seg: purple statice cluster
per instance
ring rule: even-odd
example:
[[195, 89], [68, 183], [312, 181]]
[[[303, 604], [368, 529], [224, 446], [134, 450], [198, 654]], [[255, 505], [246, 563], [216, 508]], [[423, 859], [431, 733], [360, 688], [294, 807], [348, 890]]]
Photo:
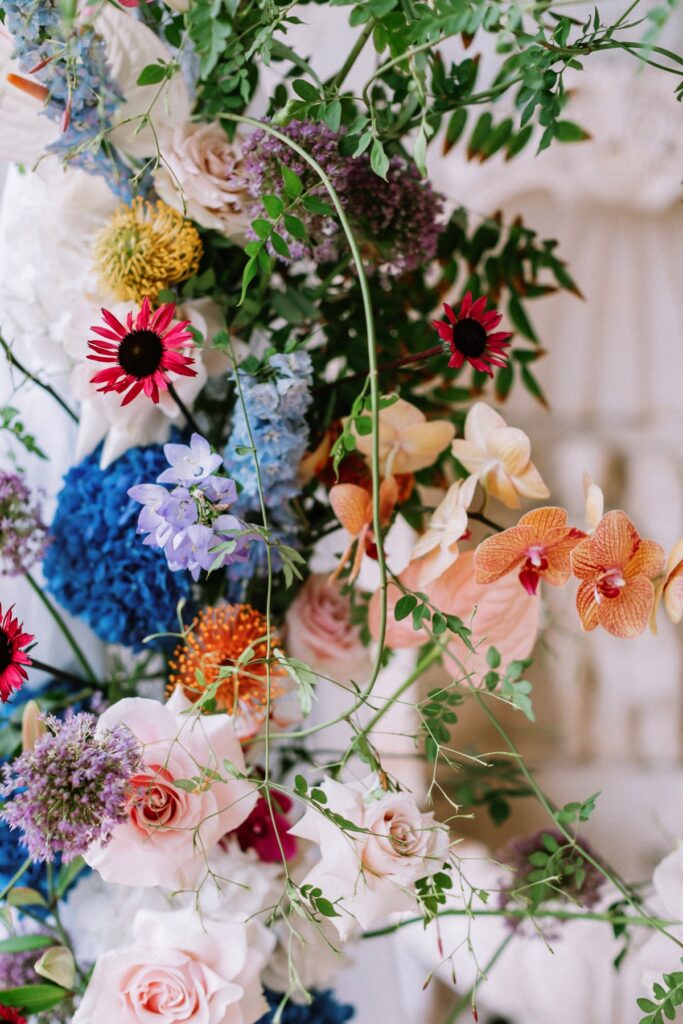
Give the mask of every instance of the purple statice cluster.
[[59, 853], [66, 862], [85, 852], [93, 842], [107, 843], [115, 827], [126, 819], [126, 808], [131, 779], [142, 766], [140, 745], [127, 727], [120, 724], [98, 736], [94, 715], [80, 713], [62, 721], [52, 716], [43, 716], [47, 731], [32, 748], [4, 767], [0, 794], [6, 801], [0, 817], [12, 829], [22, 831], [22, 841], [34, 861], [52, 862]]
[[[396, 277], [416, 269], [434, 257], [442, 228], [443, 200], [422, 177], [414, 163], [398, 156], [391, 159], [386, 181], [374, 173], [368, 152], [355, 157], [340, 154], [341, 132], [333, 132], [324, 124], [294, 120], [279, 130], [311, 155], [330, 178], [355, 232], [367, 264], [386, 277]], [[285, 143], [260, 130], [250, 136], [243, 148], [254, 203], [250, 211], [253, 218], [265, 215], [261, 196], [271, 194], [287, 202], [281, 170], [283, 164], [298, 174], [307, 194], [327, 199], [327, 191], [311, 167]], [[336, 260], [344, 250], [344, 239], [337, 218], [311, 211], [299, 202], [294, 211], [307, 228], [308, 240], [295, 239], [279, 228], [285, 236], [293, 259], [314, 259], [318, 264]]]
[[90, 25], [80, 25], [77, 29], [67, 28], [56, 0], [4, 0], [5, 24], [14, 39], [13, 55], [24, 72], [31, 72], [49, 91], [45, 114], [60, 125], [60, 137], [47, 148], [89, 173], [103, 176], [113, 191], [126, 200], [132, 198], [130, 170], [106, 139], [123, 97], [109, 70], [104, 41]]
[[34, 500], [25, 482], [19, 475], [0, 470], [0, 575], [16, 576], [27, 572], [43, 555], [46, 542], [46, 527], [43, 521], [40, 507]]
[[[537, 908], [543, 904], [567, 899], [587, 909], [594, 907], [599, 900], [605, 878], [557, 829], [541, 829], [527, 836], [514, 837], [496, 854], [497, 861], [508, 869], [499, 896], [500, 907]], [[522, 920], [512, 915], [508, 920], [511, 926], [517, 930]], [[582, 847], [593, 856], [590, 845], [582, 840]]]
[[[196, 582], [202, 570], [206, 571], [248, 560], [247, 525], [228, 510], [237, 502], [237, 489], [234, 480], [215, 474], [223, 465], [223, 457], [212, 451], [209, 441], [194, 432], [189, 445], [170, 443], [163, 447], [169, 466], [158, 476], [156, 484], [144, 483], [130, 488], [127, 493], [133, 500], [143, 505], [138, 517], [138, 533], [147, 534], [143, 543], [164, 551], [169, 568], [173, 571], [188, 570]], [[170, 491], [164, 484], [174, 485]]]

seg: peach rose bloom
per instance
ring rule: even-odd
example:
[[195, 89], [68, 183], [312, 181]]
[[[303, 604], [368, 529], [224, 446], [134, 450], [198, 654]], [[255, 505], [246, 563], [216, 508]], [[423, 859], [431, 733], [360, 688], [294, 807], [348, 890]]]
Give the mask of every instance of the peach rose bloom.
[[[457, 636], [449, 634], [448, 650], [458, 662], [447, 658], [447, 666], [454, 675], [460, 665], [472, 676], [473, 681], [487, 672], [486, 653], [488, 647], [495, 646], [500, 653], [504, 665], [511, 661], [528, 657], [533, 648], [539, 628], [540, 602], [538, 597], [527, 593], [514, 575], [507, 575], [490, 584], [476, 583], [473, 551], [462, 552], [457, 561], [436, 580], [420, 588], [440, 611], [460, 617], [472, 630], [472, 641], [478, 650], [472, 654]], [[402, 593], [396, 585], [390, 583], [388, 590], [388, 624], [386, 642], [390, 648], [418, 648], [430, 639], [425, 629], [413, 630], [411, 617], [397, 622], [393, 616], [394, 608]], [[369, 627], [374, 639], [379, 633], [380, 591], [372, 596], [369, 613]], [[408, 587], [415, 590], [420, 571], [419, 561], [411, 563], [399, 579]]]
[[377, 788], [377, 779], [372, 775], [363, 781], [346, 785], [327, 778], [321, 784], [328, 798], [328, 808], [370, 833], [346, 833], [314, 808], [309, 809], [290, 832], [319, 846], [320, 858], [301, 883], [320, 887], [326, 898], [334, 902], [339, 916], [329, 919], [343, 942], [358, 924], [366, 929], [392, 913], [415, 910], [416, 899], [411, 889], [417, 880], [440, 870], [449, 852], [448, 828], [434, 820], [433, 812], [422, 813], [413, 799], [408, 793], [386, 793], [378, 799], [371, 795]]
[[199, 916], [192, 907], [183, 910], [170, 912], [140, 911], [134, 921], [132, 947], [108, 952], [98, 958], [86, 992], [73, 1019], [73, 1024], [102, 1024], [105, 1020], [121, 1024], [235, 1024], [254, 1024], [267, 1010], [260, 983], [260, 974], [266, 962], [272, 942], [262, 925], [213, 920]]
[[202, 715], [189, 711], [191, 704], [178, 687], [166, 705], [146, 698], [126, 698], [107, 709], [98, 720], [98, 734], [120, 723], [126, 724], [143, 747], [144, 770], [131, 781], [133, 789], [128, 808], [128, 820], [115, 828], [107, 845], [93, 844], [85, 856], [86, 862], [100, 873], [105, 881], [137, 886], [162, 886], [167, 889], [193, 888], [206, 872], [206, 857], [224, 836], [236, 828], [246, 819], [256, 803], [257, 790], [250, 782], [232, 778], [223, 783], [207, 779], [197, 792], [189, 792], [175, 784], [177, 780], [197, 777], [206, 768], [225, 775], [224, 762], [227, 758], [240, 772], [245, 770], [244, 757], [230, 717], [226, 715]]
[[360, 637], [360, 628], [351, 622], [351, 602], [349, 596], [342, 594], [342, 584], [338, 581], [329, 582], [326, 575], [314, 574], [307, 579], [287, 612], [286, 621], [286, 649], [288, 654], [303, 661], [321, 675], [340, 680], [354, 679], [359, 681], [365, 678], [370, 666], [368, 655]]
[[161, 138], [162, 163], [155, 176], [155, 187], [158, 194], [166, 203], [204, 227], [216, 230], [239, 244], [244, 244], [250, 219], [247, 210], [250, 200], [247, 189], [247, 180], [239, 145], [230, 141], [219, 123], [187, 123]]

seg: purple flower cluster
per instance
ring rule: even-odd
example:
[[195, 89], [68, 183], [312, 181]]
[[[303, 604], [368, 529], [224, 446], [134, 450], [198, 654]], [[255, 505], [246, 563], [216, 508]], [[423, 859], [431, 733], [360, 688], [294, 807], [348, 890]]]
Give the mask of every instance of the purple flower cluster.
[[98, 736], [95, 716], [83, 713], [62, 721], [52, 716], [44, 716], [47, 733], [29, 750], [4, 767], [0, 795], [8, 799], [0, 816], [11, 828], [22, 831], [22, 840], [34, 861], [52, 861], [59, 852], [66, 862], [85, 852], [93, 842], [107, 843], [115, 826], [125, 821], [130, 780], [142, 766], [140, 745], [127, 727], [120, 725]]
[[[281, 167], [286, 166], [298, 175], [307, 194], [327, 198], [327, 190], [309, 164], [285, 143], [261, 130], [257, 130], [242, 144], [246, 170], [250, 181], [249, 190], [255, 201], [250, 212], [253, 219], [263, 215], [263, 205], [261, 199], [262, 195], [276, 195], [288, 202], [284, 189]], [[339, 153], [339, 136], [322, 123], [293, 120], [279, 130], [301, 146], [327, 173], [336, 191], [342, 191], [348, 163]], [[337, 218], [308, 211], [299, 204], [295, 213], [305, 224], [310, 242], [295, 239], [283, 229], [281, 232], [286, 238], [293, 259], [313, 259], [319, 263], [336, 260], [341, 239]]]
[[[171, 443], [163, 447], [170, 466], [159, 475], [156, 484], [140, 484], [128, 489], [128, 496], [143, 505], [138, 518], [138, 533], [147, 534], [143, 543], [164, 550], [171, 571], [188, 570], [196, 582], [202, 570], [214, 569], [247, 559], [248, 540], [242, 535], [247, 528], [246, 524], [228, 511], [237, 499], [237, 489], [233, 480], [215, 474], [223, 465], [223, 457], [212, 451], [208, 441], [195, 432], [189, 446]], [[175, 484], [170, 491], [161, 484]]]
[[[422, 180], [415, 164], [397, 156], [391, 159], [386, 181], [374, 173], [368, 152], [355, 157], [343, 156], [339, 149], [342, 133], [335, 133], [323, 124], [294, 120], [280, 130], [309, 153], [329, 176], [355, 231], [367, 263], [385, 276], [395, 277], [416, 269], [434, 257], [441, 229], [442, 200], [427, 181]], [[255, 200], [251, 213], [254, 219], [265, 214], [261, 196], [273, 194], [288, 202], [284, 189], [281, 170], [282, 164], [296, 172], [308, 194], [327, 198], [327, 192], [310, 166], [283, 142], [259, 129], [243, 145], [251, 193]], [[307, 227], [308, 241], [293, 238], [283, 229], [292, 257], [312, 259], [319, 263], [338, 259], [345, 241], [336, 218], [313, 212], [298, 204], [294, 212]]]
[[46, 527], [42, 520], [40, 507], [33, 502], [30, 490], [20, 476], [0, 470], [0, 575], [16, 576], [28, 571], [34, 563], [42, 557], [46, 541]]

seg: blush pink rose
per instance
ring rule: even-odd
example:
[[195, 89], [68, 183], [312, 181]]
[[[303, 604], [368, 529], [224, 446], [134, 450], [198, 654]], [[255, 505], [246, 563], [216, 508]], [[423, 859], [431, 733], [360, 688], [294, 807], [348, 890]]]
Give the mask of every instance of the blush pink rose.
[[[412, 562], [400, 577], [405, 586], [421, 590], [440, 611], [460, 617], [472, 630], [472, 641], [478, 650], [472, 654], [460, 639], [454, 636], [449, 640], [448, 649], [475, 681], [488, 671], [485, 651], [494, 645], [500, 653], [504, 665], [513, 660], [527, 658], [532, 651], [539, 628], [540, 602], [538, 597], [526, 593], [513, 573], [491, 584], [478, 584], [475, 579], [472, 551], [467, 551], [437, 579], [421, 587], [417, 583], [420, 573], [420, 560]], [[425, 629], [412, 630], [412, 616], [399, 622], [394, 619], [394, 608], [403, 591], [391, 582], [388, 589], [388, 621], [386, 643], [394, 648], [417, 648], [430, 639]], [[377, 591], [370, 600], [369, 627], [374, 638], [378, 637], [380, 614], [380, 595]], [[457, 670], [456, 662], [449, 660], [449, 670]]]
[[177, 780], [194, 778], [206, 768], [225, 775], [224, 760], [228, 760], [240, 771], [245, 771], [244, 757], [229, 716], [188, 713], [191, 705], [178, 688], [166, 705], [144, 698], [123, 699], [105, 711], [98, 721], [98, 733], [118, 723], [126, 724], [143, 746], [144, 769], [133, 778], [127, 821], [114, 829], [112, 839], [105, 845], [93, 844], [85, 856], [87, 863], [98, 871], [105, 881], [138, 886], [160, 885], [168, 889], [193, 887], [206, 871], [206, 857], [225, 835], [238, 827], [249, 815], [257, 801], [257, 790], [249, 781], [232, 778], [225, 782], [206, 780], [198, 792], [189, 792], [175, 784]]
[[349, 597], [342, 594], [342, 585], [339, 581], [329, 582], [328, 576], [314, 574], [308, 578], [290, 607], [286, 617], [286, 648], [289, 654], [305, 662], [321, 675], [340, 680], [344, 677], [360, 680], [369, 673], [369, 661], [367, 651], [361, 640], [359, 627], [351, 622], [351, 603]]
[[73, 1024], [101, 1024], [105, 1021], [125, 1024], [254, 1024], [267, 1010], [260, 983], [260, 975], [272, 946], [272, 940], [263, 926], [255, 923], [247, 924], [200, 917], [192, 907], [172, 912], [139, 911], [133, 927], [134, 944], [128, 948], [107, 952], [98, 958], [85, 994], [73, 1019]]
[[415, 910], [414, 883], [420, 878], [433, 874], [441, 868], [450, 851], [447, 827], [435, 821], [432, 813], [422, 813], [411, 796], [405, 793], [388, 793], [376, 798], [377, 780], [372, 776], [364, 781], [347, 785], [328, 779], [321, 784], [328, 798], [326, 807], [369, 832], [345, 832], [316, 809], [310, 808], [289, 832], [319, 846], [320, 858], [301, 883], [320, 887], [326, 899], [334, 902], [339, 916], [329, 919], [342, 940], [346, 940], [357, 925], [367, 929], [391, 913]]

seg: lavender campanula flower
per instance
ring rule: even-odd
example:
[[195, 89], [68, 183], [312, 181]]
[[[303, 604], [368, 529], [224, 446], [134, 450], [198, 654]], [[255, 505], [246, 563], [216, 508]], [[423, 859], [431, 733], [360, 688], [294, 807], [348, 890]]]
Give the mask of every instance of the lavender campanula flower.
[[74, 715], [65, 721], [46, 715], [44, 719], [48, 731], [33, 747], [4, 767], [0, 795], [8, 799], [0, 816], [11, 828], [22, 831], [22, 841], [35, 861], [52, 861], [59, 852], [66, 862], [85, 852], [93, 842], [107, 843], [115, 826], [125, 820], [130, 781], [142, 765], [140, 745], [126, 726], [118, 725], [98, 736], [95, 716], [83, 713]]
[[[243, 533], [248, 528], [244, 522], [228, 512], [237, 499], [237, 489], [233, 480], [214, 475], [223, 465], [223, 457], [212, 451], [208, 441], [195, 432], [189, 445], [170, 443], [163, 447], [170, 466], [157, 477], [157, 484], [140, 484], [128, 489], [128, 495], [143, 506], [138, 517], [138, 533], [146, 534], [143, 543], [163, 550], [171, 571], [188, 570], [196, 582], [202, 570], [207, 571], [238, 562], [246, 562], [248, 542]], [[176, 484], [171, 491], [161, 484]]]

